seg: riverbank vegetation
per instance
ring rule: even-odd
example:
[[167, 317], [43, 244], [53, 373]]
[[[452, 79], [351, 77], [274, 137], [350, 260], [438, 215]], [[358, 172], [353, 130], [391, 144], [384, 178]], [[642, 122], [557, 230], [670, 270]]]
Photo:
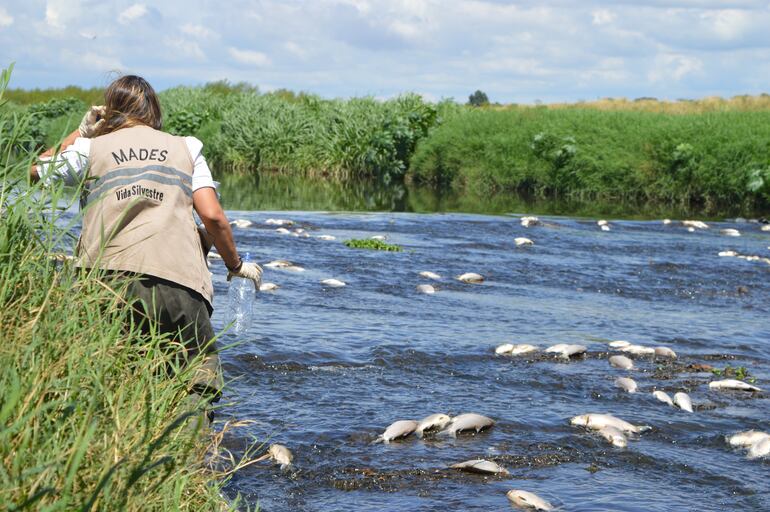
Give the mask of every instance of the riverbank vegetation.
[[23, 176], [32, 158], [27, 148], [35, 145], [28, 130], [29, 119], [3, 102], [2, 93], [10, 73], [4, 70], [0, 82], [0, 296], [0, 431], [0, 500], [3, 510], [227, 510], [219, 491], [223, 482], [203, 466], [208, 442], [194, 426], [197, 404], [186, 403], [186, 378], [201, 362], [195, 361], [183, 371], [167, 373], [177, 365], [168, 351], [169, 340], [156, 334], [145, 336], [128, 322], [129, 309], [121, 298], [120, 288], [98, 273], [81, 271], [57, 253], [74, 245], [69, 234], [72, 221], [64, 212], [65, 196], [60, 189], [29, 188]]
[[[280, 91], [264, 94], [246, 84], [219, 82], [199, 87], [179, 87], [161, 92], [166, 130], [179, 134], [192, 134], [203, 140], [208, 161], [220, 172], [296, 175], [324, 180], [345, 181], [374, 178], [385, 183], [403, 180], [477, 194], [516, 194], [541, 200], [626, 202], [643, 206], [671, 207], [703, 212], [768, 210], [770, 202], [770, 95], [671, 101], [612, 99], [542, 106], [490, 105], [479, 107], [459, 105], [448, 100], [433, 105], [412, 94], [385, 101], [363, 98], [328, 100], [309, 94]], [[66, 97], [50, 92], [47, 102], [21, 105], [32, 97], [42, 99], [45, 95], [15, 91], [15, 110], [30, 113], [30, 135], [40, 145], [51, 143], [76, 125], [88, 91]]]

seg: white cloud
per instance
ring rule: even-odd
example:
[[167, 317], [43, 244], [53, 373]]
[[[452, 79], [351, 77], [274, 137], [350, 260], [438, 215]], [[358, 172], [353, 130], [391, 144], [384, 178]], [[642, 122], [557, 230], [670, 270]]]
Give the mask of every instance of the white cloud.
[[293, 41], [288, 41], [283, 44], [283, 48], [288, 52], [302, 59], [309, 57], [309, 52], [304, 47], [297, 43]]
[[62, 30], [66, 28], [70, 21], [77, 20], [81, 13], [81, 3], [76, 0], [48, 0], [46, 3], [45, 18], [45, 22], [48, 28], [58, 30]]
[[200, 39], [212, 39], [218, 37], [219, 34], [212, 30], [208, 28], [201, 25], [187, 23], [180, 28], [181, 32], [192, 37]]
[[0, 28], [8, 27], [12, 25], [15, 19], [7, 12], [5, 8], [0, 7]]
[[114, 71], [120, 71], [126, 68], [118, 58], [93, 52], [80, 53], [66, 50], [63, 53], [64, 60], [72, 65], [75, 69], [96, 71], [103, 73]]
[[592, 12], [592, 23], [595, 25], [604, 25], [612, 23], [615, 20], [616, 16], [614, 13], [606, 9], [599, 9]]
[[179, 38], [173, 37], [164, 39], [165, 45], [175, 50], [175, 54], [181, 57], [195, 59], [201, 61], [205, 60], [206, 57], [203, 51], [197, 42]]
[[229, 55], [236, 61], [242, 64], [254, 65], [258, 67], [270, 66], [271, 62], [268, 56], [262, 52], [247, 50], [242, 50], [231, 46], [228, 50]]
[[129, 7], [120, 13], [118, 20], [120, 24], [126, 25], [146, 15], [148, 11], [146, 6], [143, 4], [134, 4]]
[[675, 81], [679, 81], [687, 75], [701, 71], [703, 64], [701, 60], [695, 57], [679, 54], [661, 54], [656, 57], [654, 63], [653, 68], [648, 75], [648, 79], [652, 82], [658, 82], [671, 80]]
[[730, 9], [725, 10], [709, 11], [702, 14], [702, 18], [710, 25], [713, 31], [720, 39], [727, 40], [731, 40], [736, 39], [743, 35], [751, 26], [751, 15], [745, 11]]

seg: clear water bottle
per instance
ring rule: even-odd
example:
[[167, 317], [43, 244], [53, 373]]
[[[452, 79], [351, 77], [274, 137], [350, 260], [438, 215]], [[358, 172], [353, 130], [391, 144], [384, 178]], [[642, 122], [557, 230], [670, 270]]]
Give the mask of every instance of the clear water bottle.
[[[253, 318], [253, 306], [256, 294], [254, 284], [251, 280], [237, 277], [233, 277], [230, 283], [228, 292], [229, 298], [229, 316], [228, 320], [232, 325], [231, 329], [237, 334], [242, 334], [249, 330], [251, 326]], [[250, 256], [247, 252], [243, 259], [244, 263], [250, 262]]]

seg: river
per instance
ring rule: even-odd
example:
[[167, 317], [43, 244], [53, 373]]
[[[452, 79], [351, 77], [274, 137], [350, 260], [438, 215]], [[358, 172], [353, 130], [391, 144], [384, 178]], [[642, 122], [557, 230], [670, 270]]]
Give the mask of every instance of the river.
[[[285, 471], [265, 461], [236, 472], [225, 492], [265, 511], [512, 510], [505, 493], [512, 488], [528, 490], [569, 511], [770, 510], [769, 460], [747, 460], [745, 451], [729, 447], [724, 436], [746, 429], [770, 430], [770, 393], [711, 392], [706, 384], [717, 377], [699, 365], [745, 367], [760, 388], [770, 389], [770, 300], [770, 264], [717, 254], [728, 249], [743, 255], [770, 256], [770, 233], [760, 231], [760, 224], [739, 221], [709, 222], [711, 228], [690, 232], [677, 221], [665, 226], [660, 220], [610, 220], [610, 232], [600, 231], [595, 219], [541, 215], [543, 225], [526, 228], [519, 221], [524, 209], [491, 208], [497, 215], [461, 213], [407, 213], [415, 207], [386, 205], [395, 196], [370, 195], [371, 203], [355, 209], [396, 212], [266, 211], [276, 198], [238, 202], [237, 188], [223, 187], [229, 218], [253, 221], [252, 227], [234, 229], [240, 252], [249, 251], [261, 263], [284, 258], [307, 269], [301, 273], [266, 267], [264, 281], [281, 285], [277, 291], [257, 294], [254, 326], [241, 336], [226, 332], [219, 345], [237, 344], [223, 351], [223, 365], [230, 384], [217, 420], [254, 420], [226, 436], [225, 445], [237, 453], [254, 440], [285, 444], [296, 455], [293, 467]], [[437, 413], [477, 412], [495, 419], [495, 426], [476, 435], [413, 437], [389, 444], [370, 444], [393, 420], [416, 419]], [[653, 429], [633, 438], [626, 449], [614, 448], [599, 437], [569, 423], [571, 416], [601, 411]], [[609, 367], [609, 341], [621, 339], [649, 346], [669, 345], [679, 356], [675, 363], [634, 356], [638, 369], [630, 372]], [[514, 358], [494, 355], [495, 346], [505, 343], [531, 343], [542, 349], [556, 343], [581, 343], [589, 348], [586, 357], [568, 361], [542, 354]], [[480, 476], [447, 469], [449, 465], [473, 458], [493, 459], [511, 472], [505, 477]], [[215, 328], [224, 328], [227, 294], [224, 265], [214, 260]], [[349, 249], [342, 241], [378, 235], [404, 248], [403, 253]], [[689, 392], [695, 405], [694, 414], [672, 408], [651, 397], [654, 389]], [[319, 193], [317, 202], [291, 196], [279, 205], [312, 210], [339, 210]], [[291, 219], [309, 238], [278, 234], [267, 218]], [[632, 376], [641, 388], [633, 395], [613, 387], [615, 377]], [[466, 284], [453, 278], [465, 272], [478, 272], [486, 278], [482, 284]], [[325, 278], [341, 279], [348, 286], [332, 289], [319, 284]], [[418, 294], [416, 285], [434, 283], [436, 294]], [[427, 269], [443, 276], [433, 283], [417, 275]], [[535, 245], [517, 248], [514, 237], [529, 237]], [[741, 237], [724, 236], [723, 228], [739, 229]]]

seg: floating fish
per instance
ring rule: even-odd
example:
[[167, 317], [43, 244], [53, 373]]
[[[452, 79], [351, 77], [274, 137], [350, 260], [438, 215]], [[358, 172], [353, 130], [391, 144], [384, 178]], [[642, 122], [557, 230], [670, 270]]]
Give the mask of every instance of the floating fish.
[[479, 432], [494, 425], [495, 424], [494, 420], [485, 416], [473, 413], [465, 413], [454, 417], [449, 425], [442, 433], [445, 433], [453, 437], [456, 437], [457, 433], [462, 431], [473, 430]]
[[475, 273], [465, 273], [457, 277], [458, 280], [469, 283], [481, 283], [484, 281], [484, 277], [479, 274]]
[[533, 241], [530, 239], [523, 237], [518, 237], [514, 239], [514, 241], [516, 246], [529, 246], [534, 245]]
[[634, 365], [632, 360], [627, 357], [620, 355], [614, 355], [609, 358], [609, 364], [614, 367], [620, 369], [629, 370], [634, 369]]
[[506, 495], [509, 500], [515, 505], [519, 507], [541, 511], [552, 511], [553, 507], [549, 502], [530, 492], [522, 490], [515, 489], [507, 492]]
[[438, 429], [439, 430], [444, 428], [451, 422], [451, 418], [447, 414], [437, 413], [428, 416], [419, 421], [415, 431], [418, 437], [422, 438], [425, 432]]
[[383, 442], [387, 444], [394, 440], [408, 436], [414, 432], [418, 426], [418, 422], [413, 420], [399, 420], [387, 427], [383, 434], [380, 435], [373, 443]]
[[638, 387], [637, 383], [633, 379], [625, 377], [619, 377], [614, 382], [615, 386], [620, 388], [630, 393], [634, 393], [637, 391]]
[[321, 284], [333, 288], [340, 288], [346, 286], [346, 283], [342, 281], [335, 279], [325, 279], [321, 281]]
[[268, 283], [262, 283], [259, 288], [259, 291], [263, 292], [274, 291], [281, 287], [280, 286], [274, 283], [266, 282]]
[[417, 285], [416, 289], [419, 293], [428, 294], [433, 294], [437, 291], [435, 289], [432, 285], [424, 284], [419, 284], [421, 285]]
[[726, 380], [713, 381], [709, 383], [709, 388], [717, 390], [729, 390], [752, 391], [761, 391], [760, 388], [749, 384], [742, 381], [731, 379], [724, 379]]
[[655, 355], [661, 357], [665, 357], [675, 359], [677, 358], [677, 354], [671, 349], [667, 347], [656, 347], [654, 350]]
[[423, 271], [419, 273], [419, 275], [428, 279], [439, 280], [441, 279], [441, 276], [433, 272], [427, 271]]
[[508, 475], [509, 471], [496, 463], [495, 462], [482, 459], [475, 459], [459, 463], [449, 466], [453, 469], [458, 469], [475, 473], [492, 474], [501, 474]]
[[666, 393], [662, 391], [658, 390], [657, 390], [652, 393], [654, 397], [660, 401], [665, 403], [672, 407], [675, 405], [674, 404], [670, 396]]
[[243, 219], [237, 219], [235, 220], [230, 222], [230, 224], [238, 228], [247, 228], [253, 225], [253, 222]]
[[691, 399], [686, 393], [682, 392], [677, 392], [674, 396], [673, 403], [681, 409], [691, 413], [694, 412]]

